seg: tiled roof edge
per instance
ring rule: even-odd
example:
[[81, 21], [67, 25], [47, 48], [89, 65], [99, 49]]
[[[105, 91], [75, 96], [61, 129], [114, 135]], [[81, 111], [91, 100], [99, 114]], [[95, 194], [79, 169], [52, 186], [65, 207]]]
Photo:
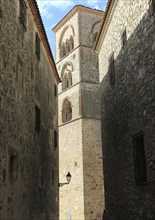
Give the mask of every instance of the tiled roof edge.
[[102, 32], [103, 34], [106, 24], [107, 26], [106, 21], [108, 20], [110, 12], [112, 11], [110, 10], [113, 6], [116, 1], [119, 1], [117, 0], [108, 0], [108, 1], [105, 11], [103, 18], [103, 19], [100, 30], [98, 33], [94, 46], [94, 51], [99, 52], [100, 49], [99, 49], [101, 42], [102, 36]]
[[28, 0], [28, 3], [35, 21], [37, 27], [43, 44], [48, 57], [53, 71], [55, 77], [58, 83], [60, 82], [60, 80], [56, 67], [52, 52], [49, 44], [45, 29], [43, 23], [39, 10], [36, 0]]

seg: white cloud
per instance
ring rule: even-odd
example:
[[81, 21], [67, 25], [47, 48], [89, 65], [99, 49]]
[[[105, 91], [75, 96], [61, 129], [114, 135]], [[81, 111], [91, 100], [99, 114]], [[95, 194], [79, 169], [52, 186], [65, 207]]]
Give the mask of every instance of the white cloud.
[[[53, 17], [53, 15], [51, 13], [51, 8], [53, 9], [55, 8], [60, 10], [63, 11], [67, 10], [70, 6], [74, 6], [76, 4], [83, 4], [96, 9], [103, 10], [105, 5], [107, 1], [108, 0], [37, 0], [38, 5], [42, 16], [48, 18], [46, 19]], [[103, 5], [103, 8], [101, 8], [102, 6], [100, 5]]]
[[104, 10], [98, 6], [99, 5], [94, 5], [94, 9], [100, 10]]
[[50, 8], [53, 7], [57, 8], [57, 9], [65, 11], [63, 10], [65, 10], [70, 6], [74, 5], [74, 2], [71, 0], [37, 0], [37, 3], [38, 5], [42, 16], [44, 16], [48, 18], [51, 17], [50, 14]]
[[86, 0], [86, 3], [93, 6], [99, 2], [98, 0]]
[[[104, 9], [107, 2], [107, 0], [88, 0], [84, 1], [86, 2], [88, 6], [99, 10], [103, 10]], [[102, 6], [103, 4], [103, 8]]]

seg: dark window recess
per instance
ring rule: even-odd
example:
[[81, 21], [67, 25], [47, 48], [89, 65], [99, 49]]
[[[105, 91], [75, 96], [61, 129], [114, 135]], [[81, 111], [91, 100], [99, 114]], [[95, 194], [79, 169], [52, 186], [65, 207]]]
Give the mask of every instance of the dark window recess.
[[122, 45], [124, 48], [127, 43], [127, 38], [126, 27], [122, 34]]
[[58, 86], [54, 85], [54, 94], [57, 98], [57, 87]]
[[19, 16], [22, 23], [24, 27], [25, 28], [26, 28], [27, 18], [27, 12], [26, 5], [24, 0], [19, 0], [20, 5], [20, 9]]
[[38, 33], [36, 32], [35, 46], [35, 48], [36, 54], [40, 61], [40, 39]]
[[62, 122], [64, 122], [64, 123], [71, 120], [72, 118], [72, 111], [71, 102], [69, 100], [65, 100], [63, 108], [62, 117]]
[[152, 3], [153, 13], [155, 13], [155, 0], [152, 0]]
[[50, 100], [50, 95], [48, 91], [48, 104]]
[[98, 34], [98, 32], [95, 32], [94, 37], [94, 41], [96, 41]]
[[3, 169], [3, 174], [2, 172], [3, 178], [3, 182], [5, 182], [6, 178], [6, 171], [7, 170]]
[[12, 180], [16, 180], [17, 179], [18, 169], [18, 159], [17, 155], [10, 155], [10, 164], [9, 164], [10, 178]]
[[68, 112], [66, 114], [66, 119], [65, 117], [66, 122], [71, 120], [72, 118], [72, 109], [70, 108]]
[[109, 61], [109, 78], [110, 84], [113, 88], [115, 85], [115, 64], [114, 55], [113, 53]]
[[40, 110], [37, 105], [36, 107], [35, 105], [35, 127], [36, 131], [40, 132], [38, 131], [40, 131], [41, 123], [41, 115]]
[[0, 18], [4, 17], [3, 16], [3, 12], [0, 6]]
[[58, 146], [58, 134], [56, 130], [54, 130], [54, 147], [57, 148]]
[[143, 134], [139, 134], [133, 137], [134, 153], [135, 170], [135, 174], [136, 182], [137, 185], [140, 185], [147, 181], [147, 173], [146, 164], [145, 151], [144, 142], [144, 138]]
[[54, 186], [54, 178], [55, 180], [54, 175], [54, 169], [52, 169], [52, 186]]
[[41, 165], [40, 170], [40, 186], [43, 187], [44, 185], [43, 171], [43, 167]]

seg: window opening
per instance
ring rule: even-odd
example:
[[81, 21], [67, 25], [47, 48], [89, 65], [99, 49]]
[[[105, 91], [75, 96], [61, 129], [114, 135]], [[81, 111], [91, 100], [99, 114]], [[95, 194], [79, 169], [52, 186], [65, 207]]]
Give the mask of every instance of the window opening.
[[54, 147], [57, 148], [58, 146], [58, 134], [56, 130], [54, 130]]
[[23, 0], [21, 0], [19, 1], [20, 5], [20, 11], [19, 16], [22, 23], [25, 29], [26, 27], [27, 19], [26, 6], [25, 1]]
[[10, 157], [10, 162], [9, 166], [10, 174], [10, 179], [12, 180], [16, 180], [17, 179], [18, 167], [18, 160], [17, 155], [11, 154]]
[[114, 87], [115, 83], [115, 64], [114, 55], [113, 53], [109, 61], [109, 73], [110, 83], [111, 87]]
[[55, 177], [54, 173], [54, 169], [52, 167], [52, 186], [54, 186], [54, 178], [55, 180], [54, 175]]
[[36, 107], [35, 105], [35, 127], [36, 131], [40, 132], [38, 131], [40, 131], [41, 123], [41, 115], [40, 110], [37, 105]]
[[66, 49], [64, 43], [62, 46], [62, 56], [64, 57], [66, 54]]
[[155, 13], [155, 0], [152, 0], [153, 13]]
[[57, 96], [57, 85], [54, 84], [54, 94], [56, 98]]
[[124, 48], [127, 43], [127, 38], [126, 27], [124, 31], [123, 30], [122, 39], [122, 45]]
[[71, 86], [72, 86], [72, 68], [70, 64], [66, 64], [66, 65], [63, 72], [62, 81], [62, 90], [66, 89]]
[[139, 134], [133, 137], [134, 153], [135, 169], [136, 184], [141, 184], [147, 181], [147, 173], [146, 164], [145, 151], [144, 142], [144, 138], [143, 134]]
[[39, 60], [40, 60], [40, 39], [38, 34], [36, 31], [36, 38], [35, 42], [36, 48], [35, 47], [36, 54]]
[[72, 51], [73, 48], [74, 50], [74, 40], [72, 36], [70, 38], [70, 43], [71, 47], [70, 45]]
[[72, 111], [71, 104], [69, 100], [66, 100], [64, 104], [63, 113], [63, 122], [67, 122], [71, 120], [72, 118]]

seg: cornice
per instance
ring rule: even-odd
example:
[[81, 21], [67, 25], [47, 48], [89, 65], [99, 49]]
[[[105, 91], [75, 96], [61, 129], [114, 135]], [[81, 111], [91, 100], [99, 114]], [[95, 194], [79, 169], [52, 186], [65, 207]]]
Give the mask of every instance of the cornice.
[[77, 13], [75, 12], [82, 11], [88, 13], [94, 14], [98, 15], [103, 16], [103, 11], [94, 9], [87, 7], [86, 7], [82, 5], [76, 5], [61, 21], [51, 30], [55, 33], [69, 20]]
[[34, 20], [38, 29], [38, 30], [40, 37], [45, 49], [47, 55], [51, 66], [56, 80], [59, 84], [60, 80], [56, 67], [55, 63], [50, 46], [48, 40], [44, 26], [42, 20], [39, 10], [36, 0], [27, 0], [28, 3], [31, 11], [34, 18]]
[[100, 49], [101, 49], [102, 43], [106, 34], [110, 23], [113, 15], [113, 13], [115, 9], [116, 5], [118, 2], [118, 0], [108, 0], [108, 1], [105, 12], [103, 18], [102, 24], [100, 29], [100, 33], [99, 31], [96, 41], [94, 45], [94, 48], [93, 48], [95, 52], [99, 53]]

